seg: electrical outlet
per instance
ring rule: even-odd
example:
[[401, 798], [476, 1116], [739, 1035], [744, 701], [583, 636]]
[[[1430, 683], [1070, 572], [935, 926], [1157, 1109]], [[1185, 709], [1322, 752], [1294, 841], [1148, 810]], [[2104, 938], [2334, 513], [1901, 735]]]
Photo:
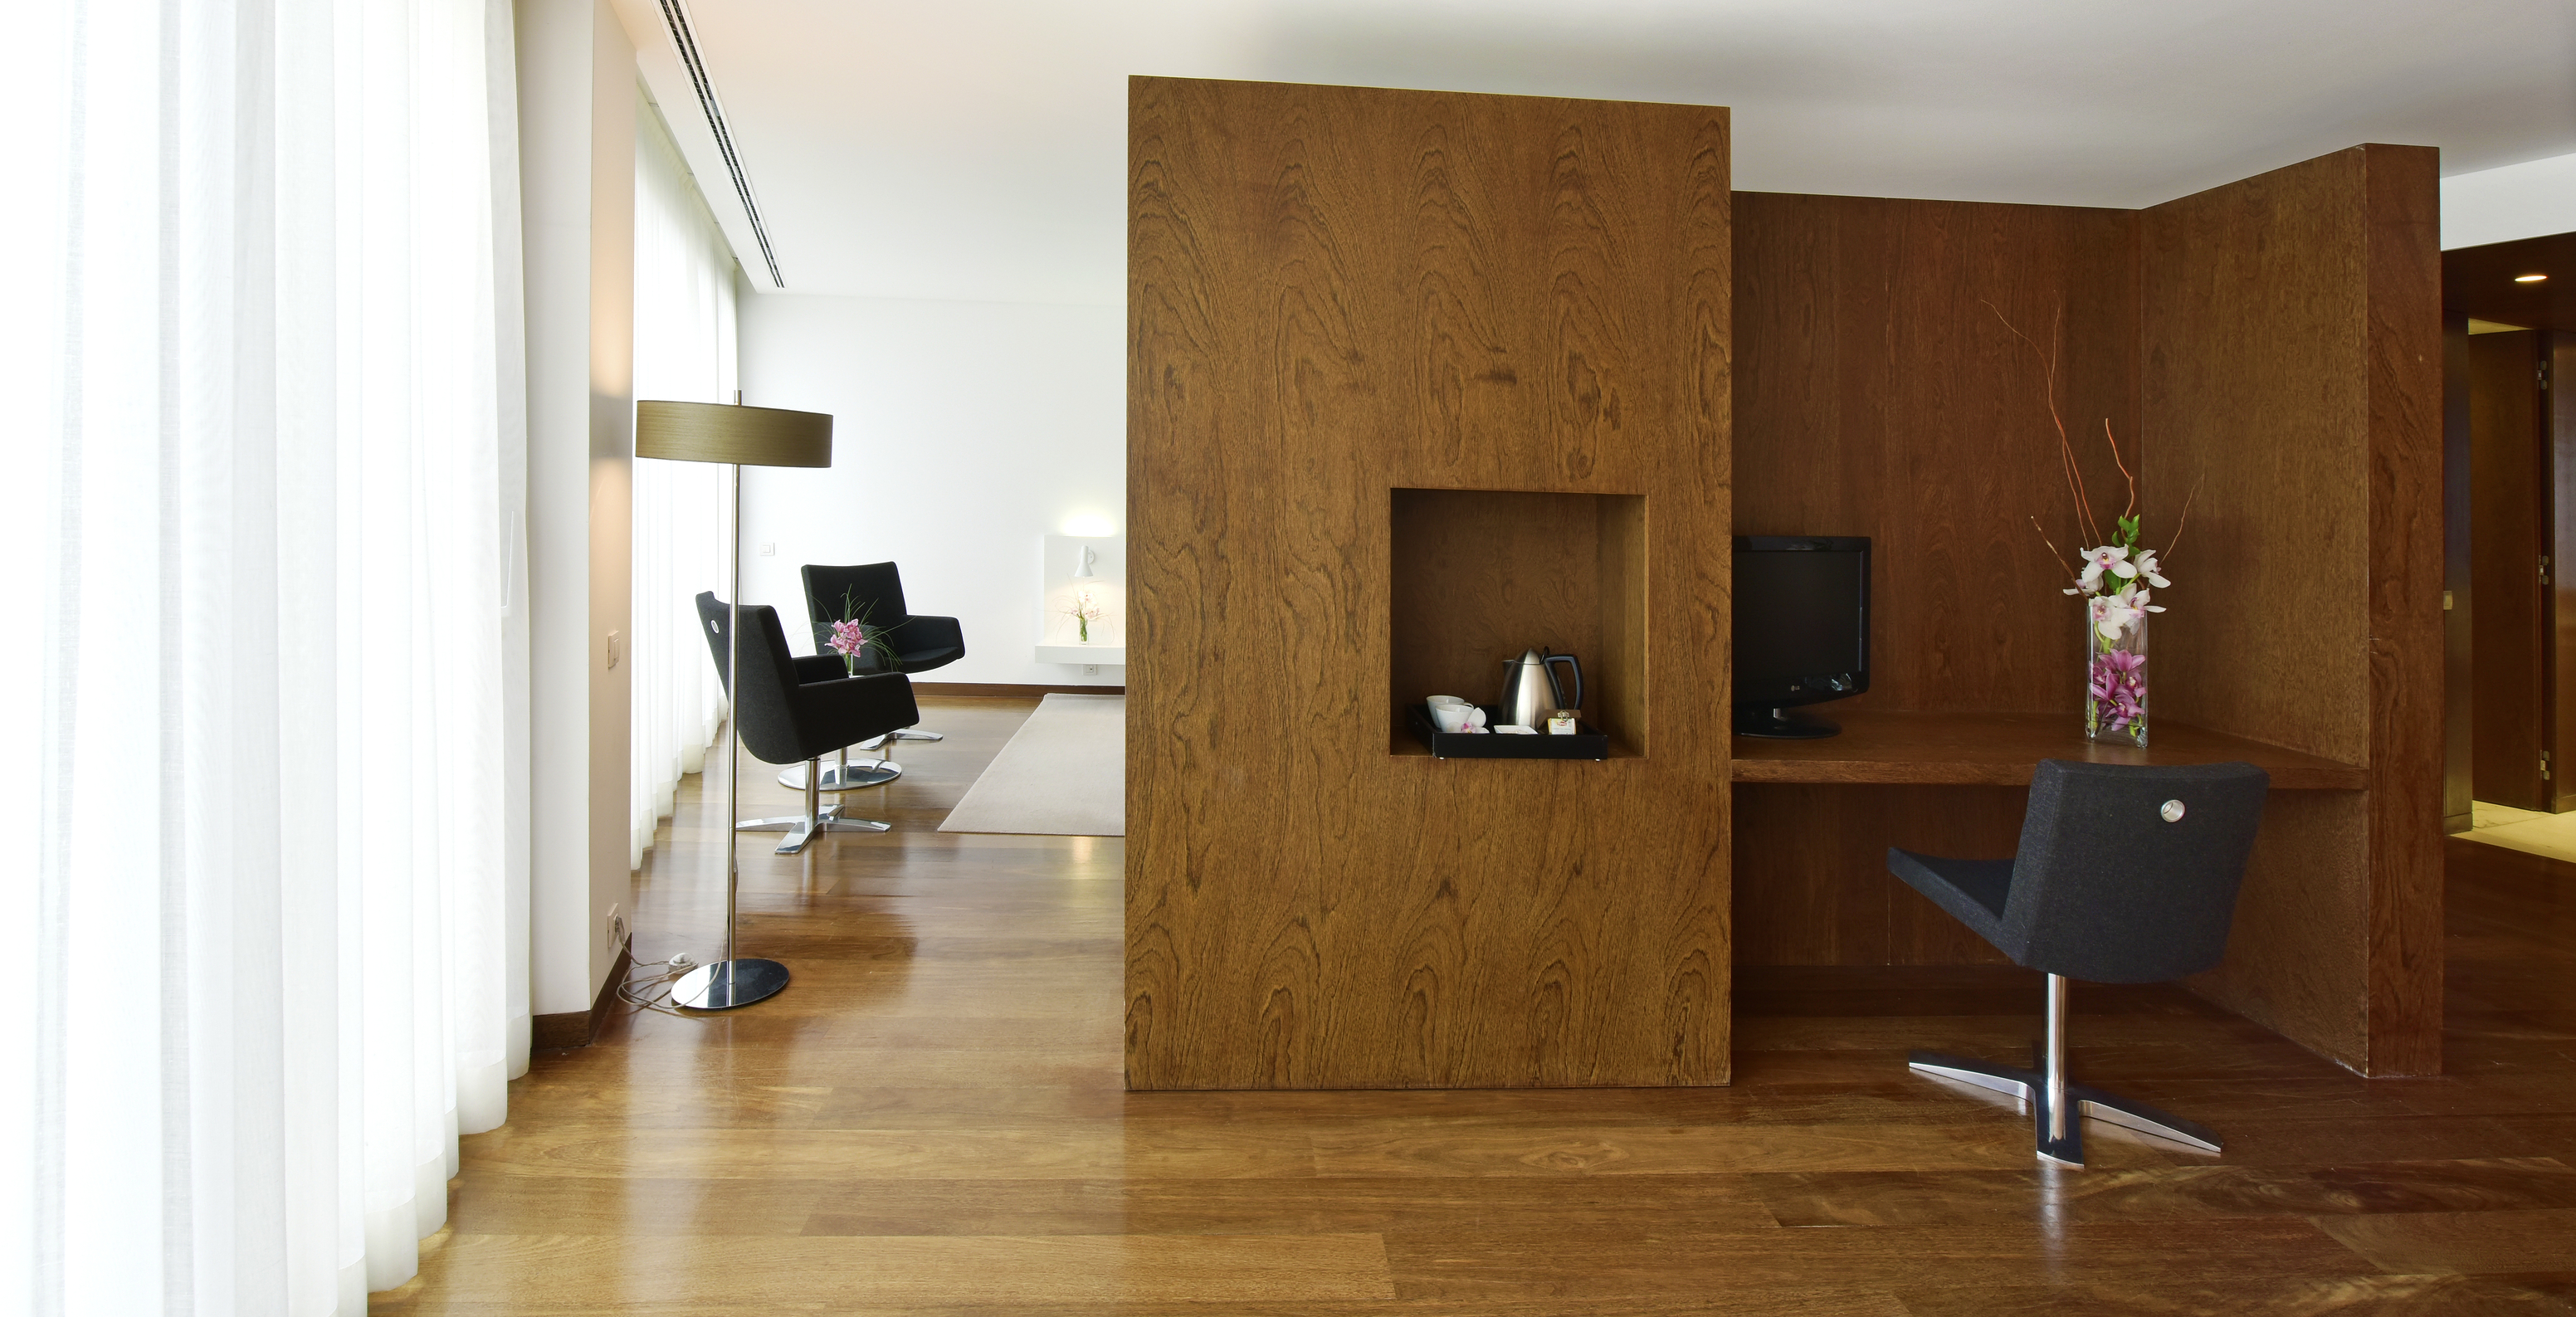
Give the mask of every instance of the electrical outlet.
[[621, 632], [611, 631], [606, 635], [606, 668], [613, 671], [618, 665], [621, 655]]
[[768, 557], [776, 557], [776, 542], [762, 542], [759, 547], [759, 556]]
[[1086, 664], [1083, 669], [1084, 676], [1096, 676], [1100, 675], [1100, 665], [1094, 664]]
[[627, 918], [621, 905], [613, 905], [606, 918], [605, 928], [608, 952], [613, 956], [626, 946], [630, 934]]

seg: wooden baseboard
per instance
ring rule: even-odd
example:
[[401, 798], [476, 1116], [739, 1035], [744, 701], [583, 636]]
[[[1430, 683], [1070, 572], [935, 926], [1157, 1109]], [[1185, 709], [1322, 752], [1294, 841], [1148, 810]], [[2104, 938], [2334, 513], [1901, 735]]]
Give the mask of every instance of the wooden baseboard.
[[911, 687], [917, 696], [937, 698], [1037, 698], [1049, 693], [1120, 695], [1127, 693], [1125, 685], [1070, 685], [916, 682]]
[[534, 1050], [558, 1050], [587, 1046], [594, 1040], [615, 999], [616, 990], [628, 977], [633, 963], [630, 947], [622, 948], [589, 1011], [536, 1015], [532, 1017], [530, 1046]]

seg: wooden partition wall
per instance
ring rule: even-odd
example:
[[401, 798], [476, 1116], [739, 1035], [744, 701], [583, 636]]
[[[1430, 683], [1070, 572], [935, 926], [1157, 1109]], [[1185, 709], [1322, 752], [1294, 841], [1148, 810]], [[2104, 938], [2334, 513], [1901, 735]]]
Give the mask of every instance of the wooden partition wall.
[[[1727, 118], [1724, 109], [1168, 79], [1131, 83], [1130, 431], [1131, 652], [1128, 761], [1128, 1080], [1136, 1089], [1719, 1084], [1728, 1079], [1727, 721], [1708, 693], [1726, 685], [1730, 259]], [[1400, 703], [1438, 692], [1494, 700], [1501, 648], [1590, 646], [1587, 718], [1614, 726], [1622, 753], [1606, 762], [1434, 760], [1393, 729]]]
[[[2166, 546], [2185, 492], [2200, 487], [2151, 643], [2155, 715], [2176, 744], [2272, 755], [2277, 783], [2226, 961], [2199, 992], [2367, 1074], [2439, 1069], [2440, 351], [2432, 153], [2365, 146], [2143, 211], [1728, 193], [1722, 109], [1139, 78], [1131, 98], [1130, 509], [1137, 630], [1129, 713], [1128, 1070], [1134, 1088], [1631, 1085], [1725, 1083], [1731, 964], [1972, 963], [1995, 953], [1884, 872], [1885, 846], [1995, 856], [2012, 850], [2027, 790], [1949, 750], [1841, 770], [1738, 757], [1727, 731], [1728, 534], [1865, 534], [1876, 541], [1873, 690], [1824, 712], [1927, 718], [2080, 758], [2081, 617], [2030, 517], [2074, 550], [2042, 356], [2097, 508], [2121, 486], [2102, 422], [2140, 474], [2151, 545]], [[1614, 741], [1607, 763], [1432, 761], [1403, 728], [1402, 705], [1432, 692], [1492, 700], [1501, 657], [1531, 644], [1576, 650], [1592, 680], [1585, 711]]]
[[2340, 152], [2145, 210], [2147, 458], [2151, 516], [2169, 520], [2194, 482], [2201, 490], [2177, 567], [2197, 581], [2190, 607], [2159, 616], [2157, 696], [2166, 715], [2367, 768], [2364, 791], [2276, 794], [2241, 900], [2227, 962], [2194, 985], [2211, 998], [2367, 1075], [2430, 1074], [2440, 1070], [2442, 939], [2441, 333], [2437, 155], [2429, 148], [2370, 145]]

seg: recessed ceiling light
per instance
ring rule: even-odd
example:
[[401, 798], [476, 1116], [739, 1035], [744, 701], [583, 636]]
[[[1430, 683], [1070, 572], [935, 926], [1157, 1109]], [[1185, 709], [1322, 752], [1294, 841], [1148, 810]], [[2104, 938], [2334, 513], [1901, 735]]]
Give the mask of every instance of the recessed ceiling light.
[[2544, 281], [2549, 277], [2545, 274], [2535, 273], [2516, 276], [2513, 280], [2518, 283], [2535, 283]]

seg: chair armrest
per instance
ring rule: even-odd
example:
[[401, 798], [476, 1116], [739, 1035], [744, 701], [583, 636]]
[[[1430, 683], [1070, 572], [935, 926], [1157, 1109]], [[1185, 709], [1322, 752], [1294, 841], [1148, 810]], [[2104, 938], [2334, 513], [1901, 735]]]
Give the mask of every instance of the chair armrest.
[[912, 615], [903, 625], [889, 632], [889, 639], [900, 652], [917, 652], [948, 647], [963, 649], [962, 627], [956, 617]]
[[800, 685], [847, 678], [850, 674], [842, 657], [835, 652], [808, 656], [793, 656], [795, 674]]

